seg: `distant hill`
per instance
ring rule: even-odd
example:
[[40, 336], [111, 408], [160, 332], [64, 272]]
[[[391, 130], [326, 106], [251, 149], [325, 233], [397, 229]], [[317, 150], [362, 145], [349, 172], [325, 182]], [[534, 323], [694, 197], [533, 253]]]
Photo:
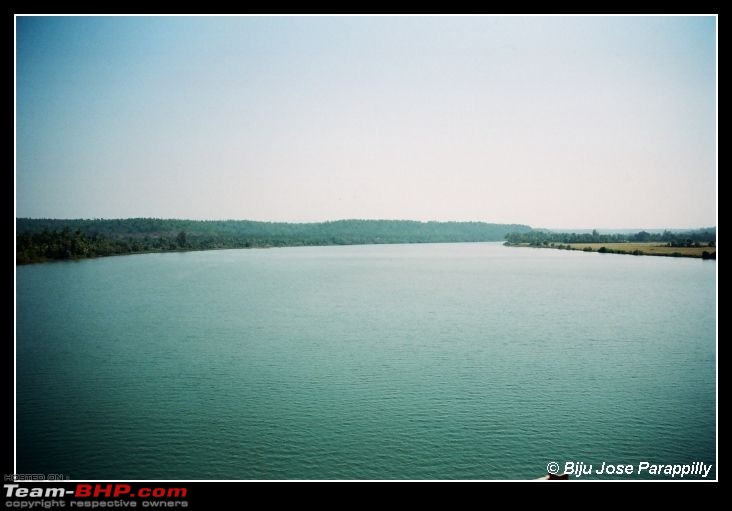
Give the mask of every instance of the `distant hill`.
[[404, 220], [344, 220], [316, 223], [281, 223], [238, 220], [207, 221], [147, 218], [113, 219], [41, 219], [17, 218], [16, 223], [17, 239], [16, 262], [20, 264], [45, 260], [78, 258], [157, 251], [289, 246], [403, 243], [479, 242], [503, 240], [507, 234], [528, 232], [532, 229], [528, 225], [473, 222], [423, 222]]

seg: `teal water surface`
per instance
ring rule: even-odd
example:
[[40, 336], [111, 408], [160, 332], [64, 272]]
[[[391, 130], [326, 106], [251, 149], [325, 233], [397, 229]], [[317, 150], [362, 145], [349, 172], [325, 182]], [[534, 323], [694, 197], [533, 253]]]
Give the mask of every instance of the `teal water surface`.
[[63, 474], [78, 479], [524, 479], [545, 475], [547, 462], [624, 463], [715, 463], [715, 263], [706, 261], [505, 247], [491, 243], [281, 248], [139, 255], [17, 267], [17, 472]]

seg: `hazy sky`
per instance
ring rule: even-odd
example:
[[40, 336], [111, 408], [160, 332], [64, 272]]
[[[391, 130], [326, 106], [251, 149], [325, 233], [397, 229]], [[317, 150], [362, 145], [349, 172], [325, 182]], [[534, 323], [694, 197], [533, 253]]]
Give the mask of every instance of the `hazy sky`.
[[690, 227], [716, 225], [715, 17], [707, 17], [253, 18], [23, 17], [16, 18], [17, 126], [16, 207], [18, 216], [75, 218], [131, 216], [309, 221], [345, 218], [384, 218], [507, 222], [549, 227]]

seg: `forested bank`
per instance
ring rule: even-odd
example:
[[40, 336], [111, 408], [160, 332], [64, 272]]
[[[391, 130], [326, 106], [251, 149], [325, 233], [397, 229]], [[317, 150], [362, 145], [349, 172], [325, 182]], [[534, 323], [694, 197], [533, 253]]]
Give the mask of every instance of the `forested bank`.
[[144, 218], [116, 219], [79, 219], [71, 220], [18, 218], [16, 222], [16, 264], [22, 264], [52, 260], [73, 259], [135, 253], [189, 250], [293, 246], [393, 243], [468, 242], [501, 241], [511, 232], [527, 232], [532, 229], [527, 225], [474, 222], [424, 222], [400, 220], [344, 220], [316, 223], [283, 223], [231, 220], [209, 221]]

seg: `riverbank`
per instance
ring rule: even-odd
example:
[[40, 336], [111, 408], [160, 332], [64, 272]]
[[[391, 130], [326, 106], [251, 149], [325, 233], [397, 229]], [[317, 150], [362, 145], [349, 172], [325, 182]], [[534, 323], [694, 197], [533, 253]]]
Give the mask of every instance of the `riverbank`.
[[531, 227], [518, 224], [495, 224], [480, 222], [426, 222], [402, 220], [343, 220], [314, 223], [282, 223], [235, 220], [212, 221], [144, 218], [114, 219], [40, 219], [18, 218], [16, 222], [16, 264], [61, 260], [80, 259], [103, 256], [176, 251], [253, 248], [404, 243], [443, 243], [501, 241], [512, 233], [530, 232]]
[[568, 250], [578, 250], [588, 252], [593, 252], [630, 255], [641, 255], [675, 257], [686, 257], [706, 259], [716, 259], [716, 247], [712, 246], [705, 246], [677, 247], [669, 246], [655, 242], [629, 242], [607, 243], [569, 243], [565, 244], [557, 243], [545, 244], [540, 245], [527, 243], [513, 243], [507, 242], [503, 245], [510, 246], [518, 246], [538, 248], [548, 248]]

